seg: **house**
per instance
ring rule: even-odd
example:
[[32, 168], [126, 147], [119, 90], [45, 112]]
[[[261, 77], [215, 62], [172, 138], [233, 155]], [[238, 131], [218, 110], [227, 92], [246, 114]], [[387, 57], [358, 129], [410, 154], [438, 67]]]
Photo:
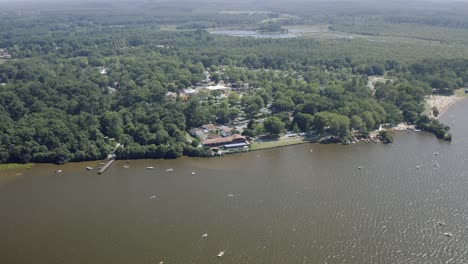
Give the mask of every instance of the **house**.
[[202, 141], [202, 145], [206, 147], [219, 147], [224, 148], [228, 147], [233, 147], [232, 143], [233, 144], [240, 144], [236, 146], [238, 147], [242, 147], [247, 146], [250, 144], [245, 137], [241, 136], [237, 134], [233, 134], [232, 136], [226, 137], [222, 137], [211, 139], [207, 139]]
[[233, 128], [231, 127], [223, 126], [219, 126], [218, 129], [219, 129], [221, 134], [223, 137], [227, 137], [232, 135]]
[[202, 129], [200, 128], [194, 128], [196, 129], [191, 129], [189, 132], [190, 135], [196, 138], [198, 138], [204, 140], [206, 139], [206, 135]]
[[108, 73], [108, 69], [104, 67], [99, 67], [98, 70], [99, 68], [99, 73], [102, 75], [106, 75]]
[[177, 93], [173, 92], [168, 92], [167, 94], [166, 92], [166, 97], [174, 99], [178, 98], [177, 97]]
[[186, 88], [188, 89], [184, 89], [183, 92], [184, 93], [188, 95], [192, 95], [197, 93], [197, 91], [195, 89], [191, 88]]
[[218, 130], [218, 127], [211, 123], [210, 124], [206, 124], [201, 126], [201, 130], [202, 128], [206, 134], [207, 133], [211, 131], [215, 131]]

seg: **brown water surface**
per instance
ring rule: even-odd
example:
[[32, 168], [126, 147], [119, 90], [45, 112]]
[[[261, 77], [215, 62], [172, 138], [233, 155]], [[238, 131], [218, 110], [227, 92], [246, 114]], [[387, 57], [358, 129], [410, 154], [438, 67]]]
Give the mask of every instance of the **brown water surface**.
[[[119, 161], [102, 175], [97, 175], [96, 170], [86, 171], [85, 166], [97, 167], [97, 162], [68, 164], [63, 166], [38, 165], [18, 176], [0, 183], [0, 264], [97, 263], [193, 263], [266, 263], [273, 264], [298, 263], [468, 263], [468, 115], [468, 101], [464, 100], [447, 112], [441, 120], [452, 127], [454, 141], [450, 143], [438, 140], [431, 134], [400, 132], [395, 135], [395, 144], [389, 145], [360, 143], [348, 146], [307, 144], [209, 159], [147, 160], [131, 161], [128, 169], [123, 168], [125, 161]], [[216, 256], [220, 250], [226, 252], [221, 259]], [[154, 166], [155, 170], [147, 170], [146, 166]], [[53, 173], [61, 168], [62, 174]], [[452, 238], [443, 233], [453, 233]]]

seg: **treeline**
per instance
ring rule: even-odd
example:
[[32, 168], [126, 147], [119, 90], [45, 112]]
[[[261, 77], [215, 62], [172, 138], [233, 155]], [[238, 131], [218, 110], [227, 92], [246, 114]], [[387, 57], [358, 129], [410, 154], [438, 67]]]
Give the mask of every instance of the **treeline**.
[[[467, 59], [450, 60], [458, 54], [451, 53], [444, 59], [437, 58], [417, 63], [422, 56], [426, 58], [434, 52], [429, 49], [414, 55], [413, 47], [391, 47], [395, 52], [388, 52], [389, 44], [367, 45], [364, 40], [313, 41], [309, 39], [248, 39], [211, 35], [203, 30], [176, 32], [160, 31], [161, 24], [135, 25], [124, 24], [114, 27], [108, 27], [84, 17], [80, 20], [78, 12], [73, 16], [30, 16], [23, 19], [2, 20], [0, 46], [7, 49], [15, 59], [0, 65], [0, 162], [63, 162], [101, 159], [112, 151], [118, 142], [124, 146], [116, 152], [119, 158], [174, 158], [182, 155], [205, 156], [210, 152], [198, 146], [200, 142], [187, 136], [187, 130], [211, 122], [229, 124], [239, 116], [252, 120], [243, 134], [254, 136], [266, 133], [278, 134], [287, 130], [329, 133], [348, 140], [352, 129], [366, 133], [385, 123], [411, 122], [440, 135], [448, 129], [422, 116], [424, 96], [434, 92], [450, 94], [456, 88], [468, 82]], [[235, 92], [224, 98], [217, 92], [199, 94], [189, 99], [179, 97], [175, 100], [166, 98], [167, 91], [179, 93], [204, 79], [207, 66], [211, 68], [213, 82], [223, 81], [244, 90], [242, 98]], [[385, 83], [376, 85], [375, 94], [367, 87], [367, 75], [384, 74], [390, 79]], [[256, 25], [259, 18], [268, 14], [223, 15], [233, 20], [247, 15]], [[393, 54], [407, 57], [402, 61]], [[189, 22], [204, 24], [208, 20]], [[189, 23], [185, 20], [178, 20], [180, 24]], [[8, 14], [3, 17], [15, 17]]]
[[191, 155], [206, 155], [203, 151], [192, 149], [186, 137], [186, 125], [185, 104], [166, 100], [165, 95], [167, 91], [185, 87], [200, 80], [204, 69], [202, 65], [183, 63], [175, 59], [162, 58], [158, 55], [147, 56], [108, 58], [104, 60], [109, 72], [105, 75], [100, 74], [100, 68], [90, 65], [87, 58], [78, 58], [45, 62], [35, 59], [23, 60], [0, 65], [0, 79], [5, 85], [0, 87], [0, 117], [2, 121], [0, 128], [0, 162], [59, 162], [93, 160], [105, 157], [118, 141], [125, 146], [126, 156], [139, 156], [141, 152], [140, 146], [158, 145], [158, 151], [145, 147], [145, 152], [156, 152], [148, 156], [176, 157], [182, 155], [184, 151]]

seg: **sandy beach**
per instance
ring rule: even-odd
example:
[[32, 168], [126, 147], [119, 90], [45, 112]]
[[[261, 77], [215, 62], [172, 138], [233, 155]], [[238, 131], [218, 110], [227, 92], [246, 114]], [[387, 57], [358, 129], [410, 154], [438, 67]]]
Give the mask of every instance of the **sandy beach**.
[[[462, 97], [453, 95], [451, 96], [432, 95], [427, 97], [426, 98], [426, 109], [425, 111], [427, 115], [433, 118], [437, 118], [441, 116], [448, 108], [464, 98], [466, 97]], [[439, 113], [438, 117], [433, 116], [431, 109], [434, 107], [438, 109]]]

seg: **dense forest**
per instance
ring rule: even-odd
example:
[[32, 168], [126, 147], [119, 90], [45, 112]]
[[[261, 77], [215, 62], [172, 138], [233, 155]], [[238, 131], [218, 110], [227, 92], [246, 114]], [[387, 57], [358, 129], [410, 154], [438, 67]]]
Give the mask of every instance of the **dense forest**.
[[[229, 125], [238, 118], [251, 120], [242, 135], [253, 137], [268, 134], [276, 136], [286, 131], [327, 133], [348, 141], [353, 130], [367, 133], [386, 123], [409, 122], [442, 138], [451, 139], [447, 127], [424, 115], [424, 97], [431, 94], [452, 95], [454, 90], [468, 85], [468, 55], [466, 51], [468, 41], [452, 32], [468, 32], [468, 18], [444, 8], [423, 11], [416, 8], [409, 8], [398, 16], [386, 16], [384, 12], [372, 13], [372, 5], [362, 10], [346, 9], [347, 3], [334, 8], [321, 1], [322, 15], [313, 17], [304, 13], [310, 6], [304, 2], [304, 9], [274, 2], [249, 6], [249, 1], [224, 4], [222, 10], [214, 3], [172, 3], [160, 1], [130, 5], [119, 1], [112, 5], [98, 3], [39, 5], [12, 5], [0, 12], [0, 48], [10, 53], [13, 59], [0, 59], [0, 163], [56, 162], [95, 160], [104, 158], [120, 143], [115, 154], [120, 158], [175, 158], [182, 155], [205, 156], [210, 152], [199, 146], [199, 140], [189, 136], [189, 130], [211, 122]], [[303, 37], [287, 39], [265, 39], [234, 37], [210, 34], [208, 28], [228, 26], [248, 26], [268, 31], [283, 31], [281, 26], [292, 22], [297, 23], [321, 23], [329, 25], [330, 30], [375, 35], [377, 25], [384, 34], [391, 34], [395, 29], [422, 28], [421, 33], [401, 34], [396, 37], [425, 39], [428, 31], [446, 27], [448, 34], [437, 36], [438, 43], [402, 42], [370, 42], [363, 38], [322, 39]], [[168, 98], [168, 92], [179, 94], [205, 80], [207, 71], [211, 73], [210, 81], [240, 88], [222, 97], [218, 91], [202, 93], [186, 98]], [[386, 81], [375, 85], [374, 91], [368, 87], [368, 77], [374, 75], [385, 76]], [[224, 10], [246, 10], [245, 6], [270, 12], [237, 12], [223, 13]], [[288, 13], [286, 22], [270, 23], [284, 13]], [[389, 4], [388, 10], [398, 8], [398, 4]], [[460, 10], [466, 10], [467, 5], [459, 2]]]

